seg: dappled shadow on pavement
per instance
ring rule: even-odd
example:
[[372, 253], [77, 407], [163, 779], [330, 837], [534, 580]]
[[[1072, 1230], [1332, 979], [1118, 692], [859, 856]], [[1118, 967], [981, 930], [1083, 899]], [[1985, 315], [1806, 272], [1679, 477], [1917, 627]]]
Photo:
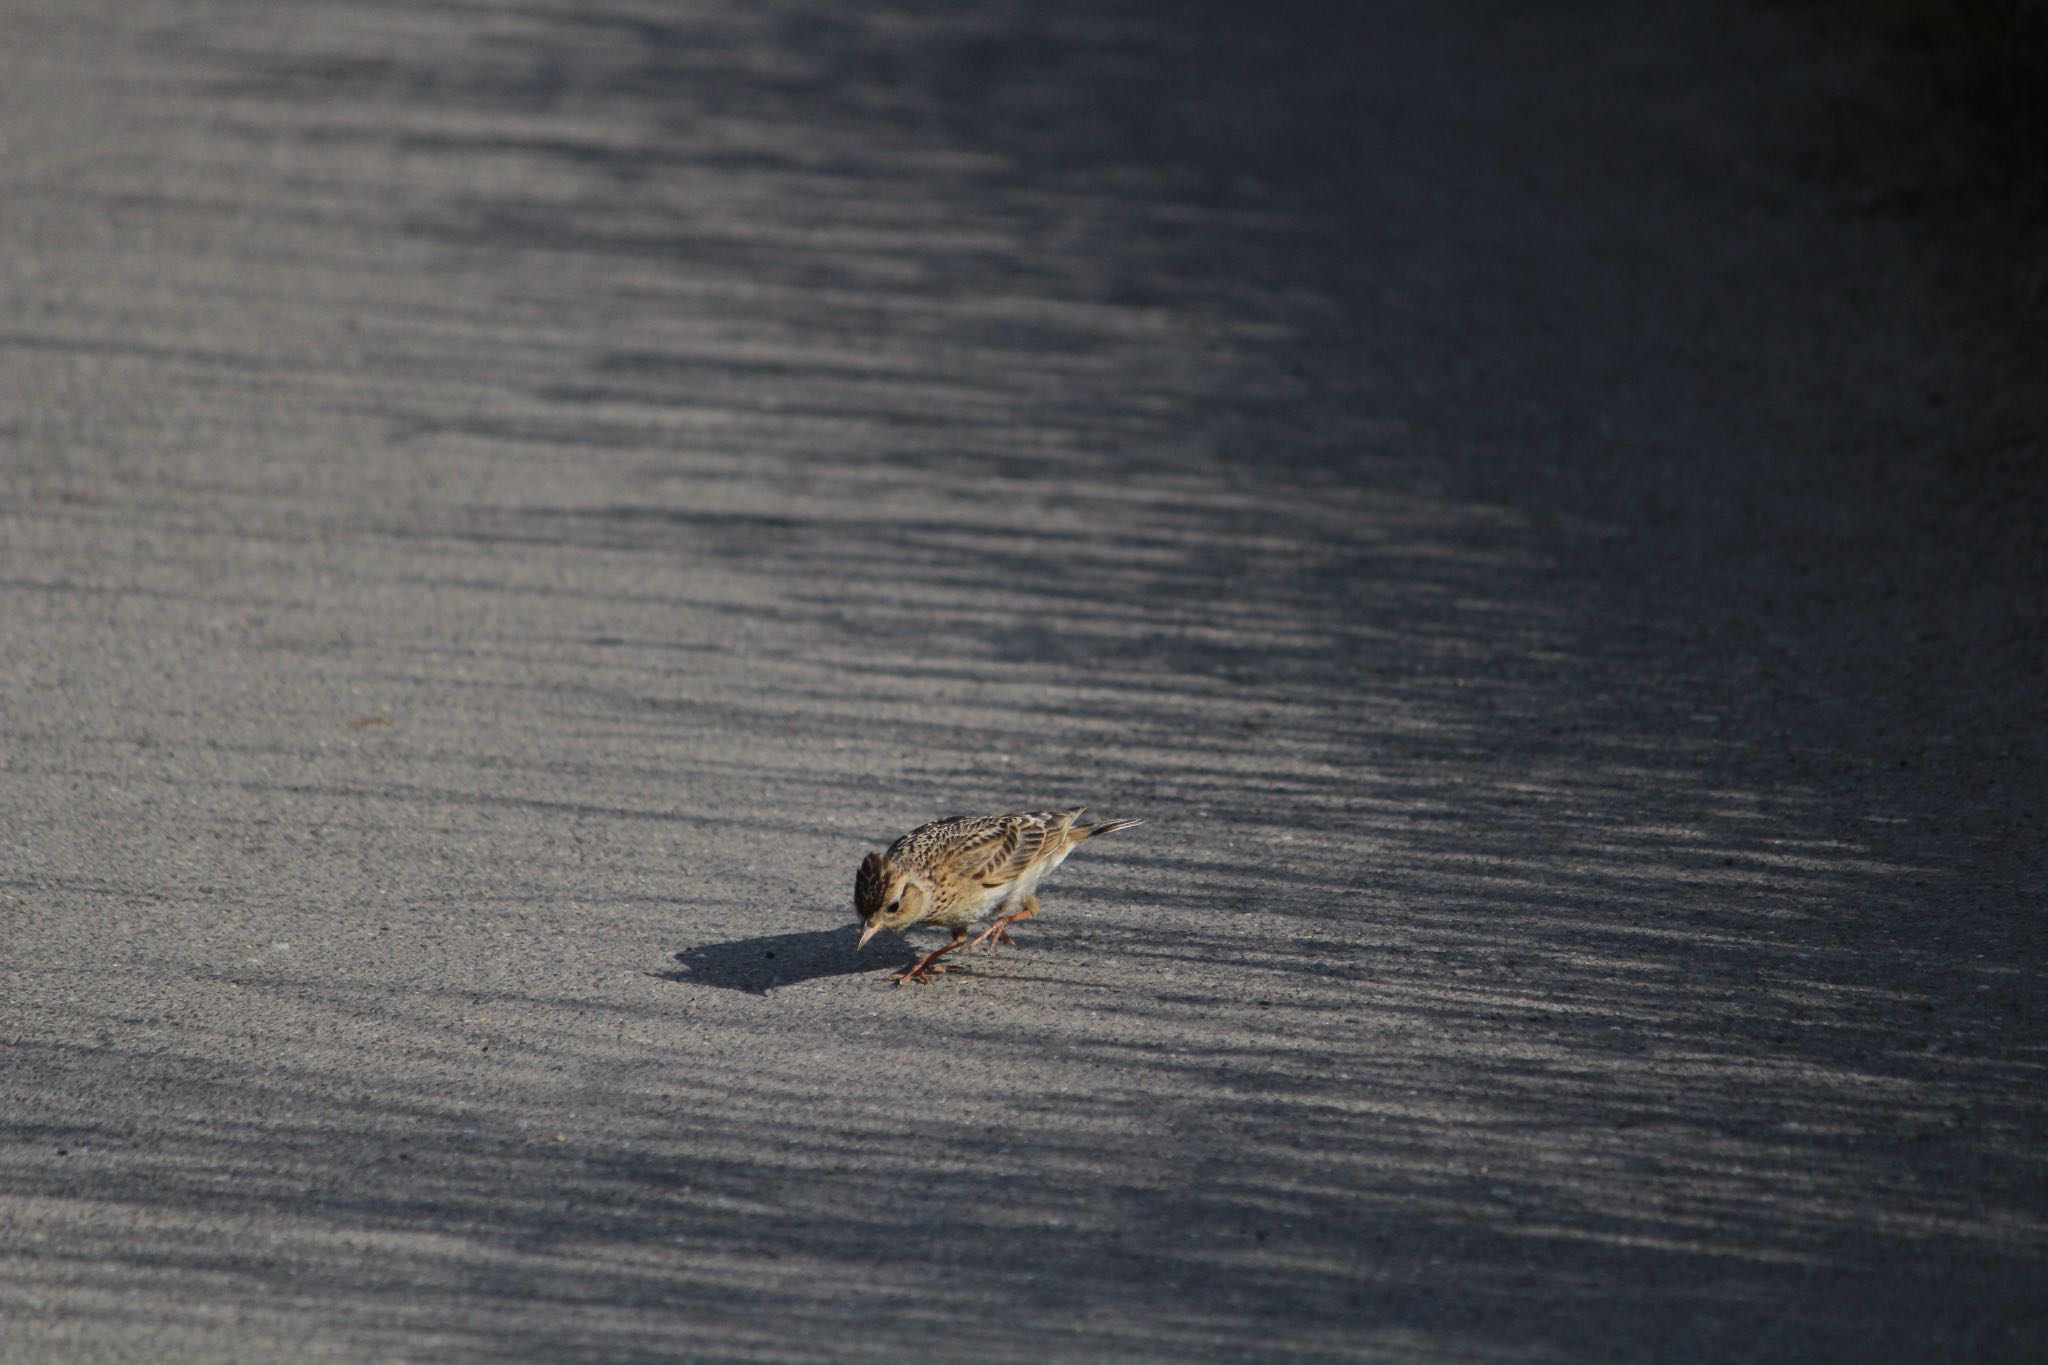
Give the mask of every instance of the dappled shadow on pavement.
[[[1738, 176], [1726, 233], [1675, 235], [1716, 165], [1686, 87], [1623, 117], [1579, 88], [1641, 92], [1678, 40], [1397, 4], [1332, 30], [1299, 4], [1201, 26], [1164, 7], [567, 4], [303, 6], [240, 26], [163, 21], [130, 56], [155, 99], [110, 215], [100, 314], [72, 298], [14, 341], [37, 392], [107, 394], [89, 414], [41, 408], [11, 426], [24, 496], [5, 592], [52, 640], [5, 677], [24, 852], [0, 879], [9, 945], [6, 1304], [60, 1343], [95, 1330], [237, 1359], [307, 1343], [346, 1354], [492, 1359], [865, 1358], [1911, 1359], [2016, 1356], [2041, 1329], [2041, 961], [2002, 852], [1941, 837], [1898, 768], [1951, 741], [1895, 753], [1832, 713], [1886, 698], [1803, 694], [1770, 514], [1740, 510], [1759, 486], [1828, 518], [1770, 471], [1833, 440], [1838, 411], [1781, 378], [1854, 329], [1720, 303], [1779, 275], [1777, 199]], [[902, 941], [854, 952], [845, 894], [860, 853], [937, 814], [1059, 800], [1148, 823], [1064, 866], [1024, 944], [915, 992], [889, 986]], [[150, 250], [121, 255], [126, 213], [150, 223]]]

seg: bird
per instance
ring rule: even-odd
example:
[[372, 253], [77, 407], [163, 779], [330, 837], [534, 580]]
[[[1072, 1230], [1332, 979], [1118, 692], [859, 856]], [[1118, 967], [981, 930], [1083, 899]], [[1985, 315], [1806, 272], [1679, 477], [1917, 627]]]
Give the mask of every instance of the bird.
[[861, 928], [856, 951], [882, 930], [900, 931], [921, 923], [952, 929], [952, 940], [895, 975], [896, 984], [927, 983], [948, 969], [935, 960], [963, 945], [971, 925], [991, 920], [969, 946], [1014, 944], [1007, 927], [1037, 915], [1040, 905], [1034, 889], [1081, 842], [1143, 823], [1140, 819], [1114, 819], [1091, 825], [1077, 824], [1085, 805], [1059, 811], [1020, 812], [996, 816], [954, 816], [927, 823], [902, 836], [883, 853], [868, 852], [855, 877], [854, 906]]

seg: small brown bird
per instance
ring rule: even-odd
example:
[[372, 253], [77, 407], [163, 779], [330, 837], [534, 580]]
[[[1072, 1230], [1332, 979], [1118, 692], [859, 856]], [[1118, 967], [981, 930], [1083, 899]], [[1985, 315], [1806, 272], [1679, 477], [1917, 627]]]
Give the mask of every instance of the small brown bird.
[[1081, 841], [1143, 823], [1137, 819], [1118, 819], [1091, 825], [1074, 824], [1086, 808], [1079, 806], [1064, 811], [1016, 813], [992, 817], [950, 817], [920, 826], [896, 841], [885, 853], [869, 853], [862, 863], [855, 881], [855, 909], [862, 926], [857, 949], [882, 930], [901, 930], [920, 923], [951, 928], [953, 939], [896, 976], [897, 983], [925, 983], [948, 968], [934, 964], [939, 957], [961, 946], [971, 925], [995, 916], [970, 947], [990, 941], [1013, 944], [1007, 926], [1035, 916], [1040, 906], [1033, 890]]

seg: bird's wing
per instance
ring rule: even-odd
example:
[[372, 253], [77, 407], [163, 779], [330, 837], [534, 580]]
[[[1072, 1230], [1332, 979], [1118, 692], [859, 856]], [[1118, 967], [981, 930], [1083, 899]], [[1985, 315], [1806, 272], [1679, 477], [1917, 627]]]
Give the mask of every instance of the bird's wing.
[[1024, 874], [1032, 865], [1061, 848], [1066, 827], [1071, 823], [1073, 812], [1030, 812], [1002, 816], [995, 822], [996, 828], [979, 840], [971, 850], [963, 848], [953, 864], [965, 875], [988, 886], [1002, 885]]
[[994, 817], [953, 817], [929, 823], [906, 834], [888, 854], [894, 862], [937, 868], [947, 875], [996, 887], [1017, 878], [1040, 859], [1064, 847], [1065, 835], [1081, 808], [1060, 812], [1027, 812]]

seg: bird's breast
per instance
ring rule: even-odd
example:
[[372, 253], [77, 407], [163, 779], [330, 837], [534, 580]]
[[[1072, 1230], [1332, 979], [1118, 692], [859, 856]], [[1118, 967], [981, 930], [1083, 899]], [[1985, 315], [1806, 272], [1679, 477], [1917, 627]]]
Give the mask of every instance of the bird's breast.
[[968, 918], [979, 919], [993, 914], [1010, 896], [1014, 888], [1014, 883], [1006, 883], [993, 887], [985, 887], [978, 884], [972, 886], [962, 898]]

